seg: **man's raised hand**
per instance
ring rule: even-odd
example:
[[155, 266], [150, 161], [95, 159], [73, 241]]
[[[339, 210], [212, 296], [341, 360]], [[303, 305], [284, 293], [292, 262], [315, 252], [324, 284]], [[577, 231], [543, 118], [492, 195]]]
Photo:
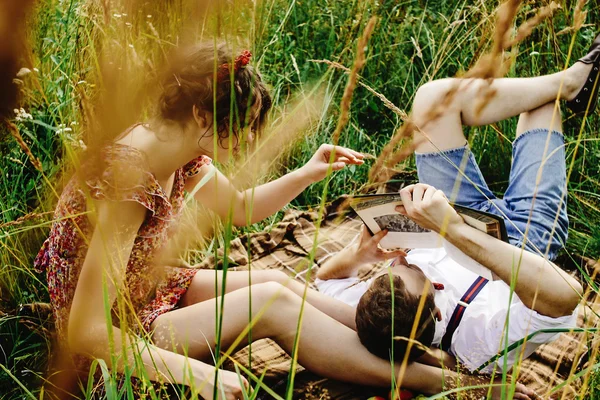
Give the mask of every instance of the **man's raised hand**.
[[363, 264], [374, 263], [407, 255], [403, 250], [385, 250], [379, 246], [380, 241], [386, 236], [388, 230], [383, 230], [372, 236], [363, 224], [363, 227], [358, 245], [356, 249], [356, 261], [362, 265]]
[[444, 193], [430, 185], [420, 183], [405, 187], [400, 192], [403, 205], [396, 207], [396, 211], [406, 216], [424, 228], [430, 229], [442, 234], [446, 232], [450, 226], [464, 223], [463, 220], [449, 203]]

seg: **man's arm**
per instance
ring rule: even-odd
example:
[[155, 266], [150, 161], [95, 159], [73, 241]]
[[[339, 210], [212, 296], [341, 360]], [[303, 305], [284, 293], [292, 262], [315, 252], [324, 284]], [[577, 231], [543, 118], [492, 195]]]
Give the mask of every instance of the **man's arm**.
[[327, 260], [319, 269], [317, 273], [317, 278], [322, 280], [337, 279], [341, 279], [356, 276], [360, 267], [400, 256], [406, 256], [405, 252], [401, 250], [384, 250], [378, 245], [381, 240], [387, 233], [387, 231], [381, 231], [372, 237], [364, 225], [360, 238], [359, 243], [348, 246]]
[[404, 188], [400, 193], [404, 204], [397, 210], [424, 227], [435, 230], [466, 254], [495, 273], [509, 285], [514, 284], [514, 290], [525, 305], [543, 315], [555, 318], [571, 314], [581, 300], [582, 288], [577, 281], [554, 264], [540, 256], [494, 238], [478, 230], [467, 225], [450, 205], [443, 192], [423, 183]]

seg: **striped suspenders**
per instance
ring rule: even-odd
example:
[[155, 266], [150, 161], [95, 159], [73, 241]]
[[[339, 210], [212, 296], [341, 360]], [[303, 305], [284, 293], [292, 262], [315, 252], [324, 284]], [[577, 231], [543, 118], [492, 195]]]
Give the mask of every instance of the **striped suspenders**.
[[445, 351], [449, 351], [453, 335], [458, 327], [466, 309], [466, 308], [484, 287], [488, 283], [487, 279], [480, 276], [472, 284], [459, 301], [453, 313], [447, 326], [445, 334], [442, 339], [441, 344], [441, 349]]

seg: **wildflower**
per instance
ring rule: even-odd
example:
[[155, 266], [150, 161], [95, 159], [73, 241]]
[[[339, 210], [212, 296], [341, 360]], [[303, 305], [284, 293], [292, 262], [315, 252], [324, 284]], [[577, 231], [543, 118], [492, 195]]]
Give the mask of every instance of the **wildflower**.
[[59, 124], [56, 131], [57, 134], [68, 133], [73, 131], [73, 129], [69, 127], [65, 127], [67, 126], [64, 124]]
[[19, 121], [32, 120], [33, 118], [31, 114], [26, 112], [23, 107], [19, 109], [14, 109], [14, 113], [16, 114], [15, 119], [17, 121]]
[[134, 48], [133, 44], [129, 44], [129, 47], [133, 49]]
[[122, 16], [122, 14], [118, 14], [117, 13], [113, 14], [113, 17], [117, 18], [121, 18]]
[[152, 15], [149, 14], [148, 16], [147, 14], [147, 18], [150, 18], [148, 19], [152, 18]]
[[16, 76], [19, 78], [22, 78], [30, 74], [31, 72], [31, 70], [27, 68], [23, 67], [18, 72]]

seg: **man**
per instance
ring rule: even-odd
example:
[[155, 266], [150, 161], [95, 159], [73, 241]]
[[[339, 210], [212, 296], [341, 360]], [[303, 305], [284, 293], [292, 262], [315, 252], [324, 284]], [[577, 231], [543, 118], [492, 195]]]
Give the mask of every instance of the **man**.
[[[444, 248], [413, 250], [405, 258], [397, 252], [384, 251], [377, 247], [385, 231], [369, 239], [364, 231], [359, 244], [350, 246], [329, 260], [319, 271], [317, 285], [322, 292], [357, 306], [356, 323], [361, 342], [372, 352], [384, 358], [413, 360], [423, 356], [425, 348], [433, 344], [453, 354], [472, 371], [491, 372], [496, 365], [502, 369], [510, 368], [519, 358], [526, 357], [538, 346], [555, 338], [558, 334], [544, 332], [527, 337], [541, 329], [574, 327], [582, 288], [578, 282], [551, 262], [566, 241], [568, 226], [566, 207], [566, 172], [560, 111], [555, 100], [562, 99], [576, 112], [593, 110], [598, 96], [597, 82], [600, 65], [600, 34], [595, 40], [588, 55], [563, 72], [531, 78], [475, 79], [444, 79], [428, 83], [418, 90], [412, 107], [415, 126], [416, 162], [420, 183], [401, 190], [403, 206], [398, 210], [422, 226], [440, 233], [447, 241]], [[461, 125], [476, 126], [493, 123], [519, 114], [508, 188], [500, 200], [490, 191], [467, 144]], [[504, 243], [468, 226], [449, 204], [445, 192], [455, 203], [501, 215], [505, 219], [510, 243]], [[361, 264], [396, 257], [396, 261], [388, 272], [368, 282], [357, 282], [356, 271]], [[501, 279], [490, 282], [464, 268], [466, 263], [481, 263]], [[502, 357], [493, 357], [500, 351], [506, 351]], [[479, 96], [483, 91], [493, 95]]]
[[[373, 353], [387, 359], [392, 352], [396, 361], [402, 361], [408, 353], [407, 360], [411, 361], [423, 356], [427, 346], [440, 347], [454, 355], [471, 371], [475, 371], [506, 347], [541, 329], [575, 327], [577, 306], [582, 292], [581, 286], [575, 279], [541, 256], [496, 239], [466, 224], [450, 205], [442, 191], [426, 184], [416, 184], [401, 190], [404, 207], [399, 210], [423, 227], [445, 234], [447, 242], [442, 249], [414, 249], [405, 257], [394, 251], [384, 251], [377, 246], [385, 231], [371, 237], [364, 231], [359, 242], [348, 247], [325, 263], [318, 272], [317, 285], [320, 291], [353, 305], [358, 301], [356, 316], [357, 330], [362, 343]], [[557, 333], [540, 333], [530, 338], [526, 343], [482, 368], [480, 372], [491, 372], [496, 364], [502, 369], [512, 366], [520, 357], [527, 357], [536, 347], [553, 339]], [[479, 262], [498, 276], [500, 280], [487, 282], [454, 260], [446, 250], [454, 245], [473, 262]], [[392, 254], [397, 255], [395, 264], [367, 282], [359, 282], [355, 272], [363, 265], [387, 258]], [[464, 293], [470, 293], [472, 297], [464, 300]], [[453, 314], [459, 314], [463, 318], [457, 321]], [[446, 358], [442, 362], [453, 364]]]

